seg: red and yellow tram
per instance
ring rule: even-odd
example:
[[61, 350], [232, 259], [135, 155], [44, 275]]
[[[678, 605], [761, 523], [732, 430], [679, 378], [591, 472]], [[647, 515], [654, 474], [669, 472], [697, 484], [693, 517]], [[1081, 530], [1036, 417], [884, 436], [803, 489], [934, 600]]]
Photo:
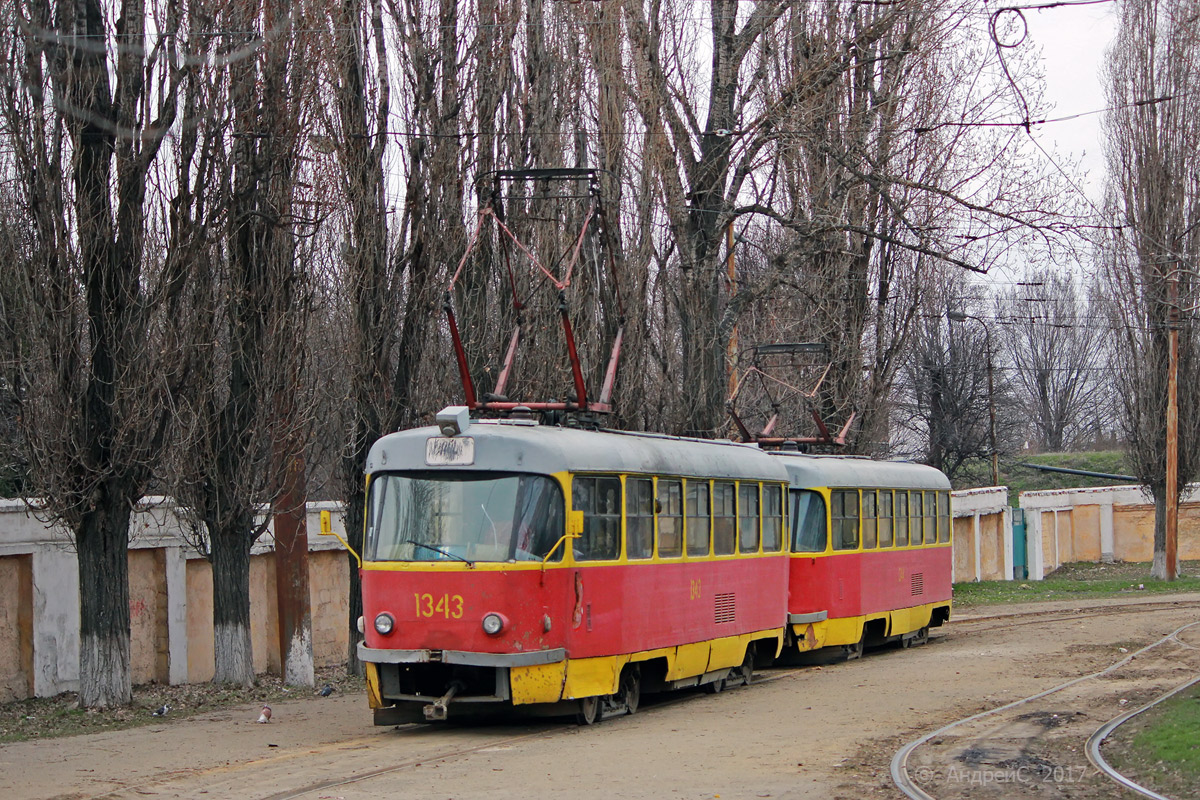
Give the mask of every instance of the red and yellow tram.
[[952, 555], [949, 481], [942, 472], [924, 465], [838, 456], [812, 456], [780, 453], [789, 475], [792, 543], [789, 569], [788, 646], [795, 653], [840, 645], [851, 659], [862, 654], [864, 647], [897, 640], [906, 646], [927, 641], [929, 629], [949, 621], [951, 606]]
[[576, 713], [581, 721], [636, 709], [641, 691], [699, 685], [718, 689], [727, 678], [748, 678], [756, 651], [774, 657], [785, 634], [788, 570], [785, 504], [787, 475], [783, 461], [749, 445], [547, 426], [526, 419], [468, 420], [464, 411], [439, 415], [448, 425], [400, 432], [380, 438], [368, 455], [368, 504], [362, 570], [365, 639], [359, 648], [377, 724], [446, 717], [451, 709], [524, 708], [543, 713]]
[[950, 616], [949, 483], [939, 471], [915, 465], [764, 451], [753, 445], [542, 425], [531, 419], [471, 420], [464, 408], [439, 413], [439, 425], [381, 437], [368, 457], [368, 503], [362, 569], [364, 641], [359, 645], [376, 724], [445, 719], [451, 713], [518, 708], [541, 714], [573, 713], [583, 722], [636, 709], [642, 692], [700, 685], [718, 691], [728, 679], [748, 681], [755, 660], [839, 645], [855, 657], [865, 646], [893, 639], [915, 644]]

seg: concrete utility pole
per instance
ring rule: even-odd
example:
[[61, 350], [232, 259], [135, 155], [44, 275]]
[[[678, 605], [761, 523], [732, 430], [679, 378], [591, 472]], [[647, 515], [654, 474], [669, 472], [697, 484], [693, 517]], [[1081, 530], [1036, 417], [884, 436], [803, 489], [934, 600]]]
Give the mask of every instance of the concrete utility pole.
[[993, 354], [990, 337], [990, 331], [986, 323], [979, 317], [962, 312], [948, 309], [947, 314], [948, 319], [953, 322], [964, 322], [969, 319], [979, 323], [985, 334], [987, 387], [989, 415], [989, 442], [991, 462], [991, 480], [993, 486], [1000, 486], [998, 466], [998, 453], [996, 445], [996, 417], [994, 399]]
[[1165, 580], [1174, 581], [1177, 575], [1178, 493], [1178, 378], [1179, 332], [1178, 276], [1176, 272], [1170, 283], [1170, 304], [1168, 322], [1169, 348], [1167, 413], [1166, 422], [1165, 560]]

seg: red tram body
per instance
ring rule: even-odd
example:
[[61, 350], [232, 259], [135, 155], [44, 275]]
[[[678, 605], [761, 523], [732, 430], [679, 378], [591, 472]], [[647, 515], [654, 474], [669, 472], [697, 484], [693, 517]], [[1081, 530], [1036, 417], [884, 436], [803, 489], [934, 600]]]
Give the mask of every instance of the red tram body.
[[890, 638], [915, 641], [949, 616], [950, 544], [937, 542], [937, 514], [930, 545], [864, 548], [868, 526], [879, 532], [881, 516], [847, 515], [870, 491], [873, 505], [882, 491], [930, 493], [936, 511], [948, 485], [937, 470], [852, 459], [773, 454], [751, 445], [540, 425], [530, 420], [466, 420], [459, 425], [398, 432], [379, 439], [368, 457], [368, 504], [362, 568], [364, 642], [359, 645], [377, 725], [446, 718], [450, 711], [523, 708], [538, 713], [575, 713], [581, 721], [636, 709], [641, 692], [700, 685], [716, 691], [729, 679], [748, 679], [754, 661], [824, 646], [857, 647]]
[[897, 639], [906, 645], [925, 641], [929, 630], [949, 620], [951, 607], [952, 553], [948, 479], [937, 469], [905, 462], [882, 462], [853, 457], [799, 456], [780, 453], [789, 473], [792, 513], [792, 542], [789, 575], [789, 640], [800, 652], [839, 645], [853, 658], [866, 647]]

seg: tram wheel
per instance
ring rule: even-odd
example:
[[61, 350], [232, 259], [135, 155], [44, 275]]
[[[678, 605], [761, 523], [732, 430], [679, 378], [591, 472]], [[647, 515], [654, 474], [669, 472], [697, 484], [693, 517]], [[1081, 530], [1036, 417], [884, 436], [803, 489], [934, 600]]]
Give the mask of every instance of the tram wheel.
[[747, 686], [751, 683], [753, 674], [754, 656], [753, 650], [748, 647], [742, 664], [731, 673], [731, 677], [738, 683]]
[[703, 684], [702, 688], [706, 693], [713, 694], [721, 692], [725, 688], [726, 678], [722, 678], [711, 682]]
[[576, 714], [576, 722], [582, 726], [589, 726], [594, 724], [599, 721], [600, 717], [601, 699], [596, 696], [579, 699], [579, 708]]
[[621, 699], [626, 708], [627, 714], [632, 714], [637, 711], [640, 701], [640, 668], [636, 665], [628, 665], [622, 673], [620, 687]]
[[912, 636], [903, 640], [903, 648], [909, 648], [921, 645], [927, 644], [929, 640], [929, 628], [927, 626], [921, 628]]
[[861, 658], [863, 654], [865, 646], [865, 631], [862, 637], [856, 643], [844, 646], [845, 660], [853, 660]]

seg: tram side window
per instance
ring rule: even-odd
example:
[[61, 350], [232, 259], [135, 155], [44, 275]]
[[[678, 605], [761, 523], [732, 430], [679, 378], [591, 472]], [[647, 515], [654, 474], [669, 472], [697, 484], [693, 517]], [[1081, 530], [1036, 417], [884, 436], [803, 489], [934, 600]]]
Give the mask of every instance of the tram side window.
[[909, 501], [909, 545], [914, 546], [923, 544], [923, 537], [922, 518], [923, 512], [922, 495], [920, 491], [908, 491]]
[[688, 480], [686, 487], [686, 524], [687, 552], [689, 556], [705, 556], [709, 554], [710, 532], [710, 490], [707, 482]]
[[895, 492], [895, 542], [897, 546], [904, 546], [908, 544], [909, 509], [908, 502], [908, 492], [900, 490]]
[[859, 508], [858, 499], [858, 492], [854, 490], [836, 490], [831, 493], [831, 508], [834, 538], [833, 543], [835, 550], [852, 550], [858, 547]]
[[931, 544], [936, 543], [937, 532], [936, 527], [936, 493], [927, 491], [923, 493], [924, 524], [924, 540], [926, 544]]
[[819, 493], [807, 490], [791, 490], [792, 551], [817, 553], [825, 551], [827, 543], [827, 519], [825, 501]]
[[713, 511], [713, 552], [717, 555], [727, 555], [735, 552], [737, 520], [735, 485], [731, 482], [718, 482], [713, 483], [712, 507]]
[[619, 478], [599, 477], [577, 477], [573, 479], [572, 500], [574, 510], [584, 512], [584, 528], [582, 536], [575, 543], [575, 555], [578, 560], [610, 560], [619, 558], [620, 549], [621, 487]]
[[628, 559], [649, 559], [653, 554], [653, 532], [654, 510], [653, 484], [651, 479], [637, 479], [629, 478], [626, 482], [626, 554]]
[[861, 514], [863, 547], [867, 549], [874, 549], [877, 545], [877, 519], [876, 492], [872, 490], [862, 490]]
[[739, 535], [739, 553], [758, 553], [760, 533], [759, 502], [759, 487], [757, 483], [741, 482], [738, 489]]
[[682, 485], [680, 481], [658, 479], [658, 556], [664, 558], [679, 557], [682, 553], [683, 510]]
[[782, 546], [782, 487], [775, 485], [763, 485], [762, 490], [762, 544], [764, 552], [779, 552]]
[[946, 543], [950, 542], [951, 525], [950, 504], [950, 497], [948, 492], [941, 491], [937, 493], [937, 539], [939, 543]]
[[879, 490], [877, 493], [878, 535], [879, 548], [891, 547], [893, 543], [893, 492], [889, 490]]

